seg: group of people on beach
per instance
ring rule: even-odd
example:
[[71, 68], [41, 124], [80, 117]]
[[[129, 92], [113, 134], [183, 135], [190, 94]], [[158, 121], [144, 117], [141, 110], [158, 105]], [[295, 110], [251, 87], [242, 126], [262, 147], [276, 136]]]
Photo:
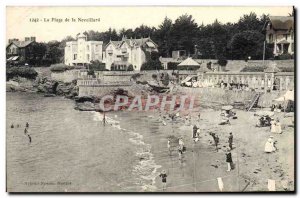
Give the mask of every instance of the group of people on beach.
[[276, 120], [273, 118], [272, 118], [270, 123], [271, 125], [270, 127], [271, 133], [277, 133], [281, 134], [282, 133], [281, 124], [279, 118], [276, 119]]
[[283, 110], [283, 108], [281, 104], [272, 104], [271, 107], [271, 111], [274, 112], [282, 112]]
[[[228, 136], [228, 141], [227, 139], [228, 147], [225, 151], [225, 160], [227, 164], [227, 171], [231, 171], [234, 167], [231, 151], [234, 149], [233, 146], [233, 134], [231, 131]], [[179, 159], [182, 163], [184, 154], [186, 151], [186, 147], [184, 142], [183, 137], [179, 137], [178, 140], [178, 153]], [[200, 127], [198, 127], [195, 123], [192, 128], [192, 139], [196, 144], [199, 140], [201, 134], [200, 131]], [[217, 152], [219, 151], [219, 147], [220, 139], [218, 135], [216, 133], [210, 132], [209, 134], [213, 139], [215, 147]], [[163, 190], [165, 190], [166, 189], [167, 175], [166, 171], [164, 169], [160, 174], [159, 176], [161, 177], [163, 186]], [[167, 146], [169, 153], [170, 157], [172, 155], [171, 140], [171, 138], [168, 138], [167, 142]], [[191, 124], [191, 116], [187, 115], [184, 120], [185, 124]], [[200, 119], [201, 117], [200, 112], [197, 117], [198, 122], [200, 123]], [[160, 115], [160, 117], [164, 117], [161, 114]]]
[[[232, 159], [231, 150], [233, 150], [233, 136], [232, 132], [230, 132], [228, 138], [228, 148], [227, 148], [225, 153], [226, 157], [227, 169], [227, 171], [231, 171], [233, 168], [234, 167]], [[220, 140], [218, 136], [214, 133], [210, 132], [209, 134], [211, 135], [214, 141], [214, 144], [216, 148], [217, 153], [219, 149], [218, 145], [219, 147], [219, 140]]]
[[[274, 136], [270, 135], [265, 144], [265, 148], [264, 149], [265, 153], [272, 153], [276, 151], [277, 150], [278, 150], [276, 146], [277, 141], [274, 140]], [[270, 124], [271, 124], [270, 128], [270, 132], [273, 133], [281, 134], [282, 133], [281, 124], [278, 117], [276, 120], [272, 118]]]
[[[24, 131], [24, 135], [26, 135], [28, 137], [29, 141], [30, 144], [32, 141], [32, 139], [28, 131], [29, 131], [29, 124], [30, 123], [26, 122]], [[14, 124], [11, 124], [11, 128], [15, 128]], [[21, 126], [18, 124], [17, 123], [16, 128], [19, 128]]]

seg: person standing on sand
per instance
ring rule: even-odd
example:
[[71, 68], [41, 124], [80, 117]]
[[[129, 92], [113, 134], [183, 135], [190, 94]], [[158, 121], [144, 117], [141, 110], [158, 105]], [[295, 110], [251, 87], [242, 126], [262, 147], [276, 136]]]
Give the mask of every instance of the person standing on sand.
[[33, 142], [32, 141], [32, 139], [30, 135], [28, 133], [29, 143]]
[[192, 134], [192, 138], [196, 138], [197, 136], [197, 131], [198, 129], [196, 125], [194, 125], [193, 128]]
[[184, 143], [182, 138], [179, 138], [179, 146], [183, 153], [184, 149]]
[[163, 190], [164, 192], [166, 190], [167, 182], [167, 175], [165, 170], [163, 170], [160, 174], [159, 176], [162, 178]]
[[30, 123], [26, 122], [26, 128], [29, 128], [29, 124]]
[[168, 138], [167, 145], [169, 151], [169, 155], [171, 155], [171, 151], [170, 138]]
[[27, 128], [24, 129], [24, 134], [26, 135], [28, 132]]
[[188, 114], [185, 118], [185, 125], [188, 125]]
[[229, 149], [227, 149], [225, 154], [226, 156], [227, 168], [228, 166], [227, 170], [228, 172], [232, 170], [232, 157], [231, 153]]
[[231, 132], [229, 134], [228, 141], [230, 150], [234, 149], [232, 148], [233, 140], [233, 136]]
[[277, 118], [276, 123], [276, 133], [277, 133], [281, 134], [282, 133], [281, 124], [279, 118]]
[[276, 133], [276, 123], [272, 117], [270, 124], [271, 124], [270, 128], [271, 126], [271, 133]]
[[179, 145], [178, 150], [178, 156], [180, 161], [182, 162], [182, 158], [183, 156], [182, 157], [183, 153], [183, 150]]
[[218, 135], [215, 135], [214, 139], [216, 148], [217, 153], [218, 151], [219, 138]]

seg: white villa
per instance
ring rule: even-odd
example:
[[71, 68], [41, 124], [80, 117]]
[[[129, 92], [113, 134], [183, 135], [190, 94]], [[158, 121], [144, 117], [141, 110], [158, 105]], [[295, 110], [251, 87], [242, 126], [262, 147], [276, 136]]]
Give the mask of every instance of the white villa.
[[142, 65], [146, 60], [145, 50], [149, 52], [158, 51], [157, 47], [158, 47], [156, 43], [150, 39], [150, 37], [146, 38], [136, 39], [128, 39], [124, 37], [121, 41], [111, 41], [105, 46], [103, 54], [103, 61], [104, 61], [106, 65], [106, 69], [111, 70], [127, 70], [129, 65], [132, 65], [134, 70], [140, 70]]
[[77, 41], [72, 41], [66, 42], [65, 53], [65, 64], [68, 65], [80, 65], [84, 66], [84, 65], [89, 63], [93, 60], [97, 60], [102, 61], [102, 50], [103, 42], [101, 41], [87, 41], [87, 37], [85, 34], [81, 33], [77, 35]]
[[295, 43], [294, 36], [294, 17], [290, 16], [270, 16], [264, 27], [266, 31], [266, 39], [267, 43], [272, 44], [274, 49], [272, 53], [276, 56], [283, 54], [289, 53], [290, 54], [294, 54]]

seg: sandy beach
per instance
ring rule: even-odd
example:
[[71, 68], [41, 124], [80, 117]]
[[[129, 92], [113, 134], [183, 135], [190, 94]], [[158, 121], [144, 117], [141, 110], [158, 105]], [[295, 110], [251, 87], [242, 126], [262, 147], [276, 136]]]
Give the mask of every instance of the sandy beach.
[[[294, 182], [294, 128], [288, 126], [291, 122], [290, 118], [284, 118], [284, 113], [277, 113], [273, 116], [281, 120], [283, 130], [283, 134], [278, 134], [270, 133], [270, 127], [265, 127], [259, 128], [255, 126], [259, 117], [254, 116], [254, 112], [237, 111], [238, 120], [231, 120], [231, 125], [218, 125], [221, 119], [220, 112], [212, 109], [204, 109], [199, 111], [201, 112], [201, 120], [192, 119], [192, 124], [186, 125], [183, 120], [179, 120], [172, 123], [171, 120], [167, 120], [165, 126], [162, 122], [160, 127], [150, 133], [142, 133], [145, 142], [151, 144], [151, 152], [153, 153], [155, 162], [162, 167], [157, 171], [155, 183], [157, 187], [156, 191], [175, 192], [195, 192], [220, 191], [217, 180], [217, 178], [222, 178], [224, 186], [223, 191], [268, 191], [268, 179], [272, 179], [276, 181], [276, 191], [293, 190]], [[232, 132], [234, 137], [232, 155], [235, 168], [229, 172], [226, 171], [227, 167], [225, 160], [225, 150], [228, 146], [228, 140], [229, 132]], [[278, 150], [274, 153], [270, 154], [264, 153], [264, 145], [270, 135], [274, 136]], [[183, 155], [183, 159], [179, 161], [178, 152], [178, 137], [182, 137], [188, 150]], [[199, 142], [195, 143], [192, 138], [192, 125], [195, 124], [200, 125], [201, 133]], [[161, 179], [158, 175], [161, 170], [167, 171], [167, 189], [163, 190]], [[219, 135], [220, 140], [219, 151], [216, 152], [212, 137], [208, 133], [213, 132]], [[151, 126], [151, 122], [158, 122], [158, 114], [149, 116], [148, 123]], [[168, 137], [171, 141], [171, 155], [169, 152], [167, 145]], [[191, 117], [198, 117], [195, 111]]]
[[[254, 116], [254, 112], [248, 112], [241, 110], [235, 110], [239, 119], [231, 120], [231, 125], [219, 125], [221, 119], [219, 105], [221, 104], [195, 108], [190, 114], [192, 118], [191, 123], [185, 123], [186, 112], [182, 113], [173, 123], [166, 112], [161, 114], [167, 118], [162, 120], [156, 110], [145, 112], [133, 112], [123, 111], [107, 113], [107, 118], [116, 123], [107, 125], [103, 128], [101, 114], [93, 112], [80, 112], [72, 109], [71, 101], [57, 99], [62, 103], [57, 107], [52, 99], [38, 97], [40, 102], [36, 103], [36, 97], [30, 97], [27, 106], [21, 107], [19, 103], [10, 103], [9, 108], [9, 118], [7, 122], [9, 127], [12, 119], [23, 124], [28, 118], [31, 124], [35, 120], [41, 121], [31, 125], [32, 145], [28, 144], [21, 129], [8, 129], [7, 147], [8, 151], [8, 173], [10, 177], [8, 185], [18, 191], [39, 190], [48, 191], [57, 190], [67, 192], [98, 191], [143, 192], [220, 192], [217, 177], [223, 181], [223, 191], [268, 191], [268, 179], [276, 180], [276, 191], [294, 190], [294, 128], [288, 125], [292, 124], [291, 117], [285, 118], [283, 112], [274, 114], [273, 118], [280, 118], [283, 134], [271, 134], [269, 127], [255, 127], [259, 117]], [[228, 148], [228, 141], [229, 131], [234, 134], [232, 156], [235, 168], [228, 173], [224, 149]], [[27, 187], [23, 182], [34, 181], [57, 181], [73, 181], [71, 186], [62, 186], [50, 185], [42, 187], [33, 185]], [[274, 153], [268, 154], [264, 153], [264, 145], [270, 135], [274, 136], [278, 150]], [[180, 161], [178, 153], [178, 137], [182, 137], [187, 149]], [[49, 116], [49, 112], [44, 110], [49, 104], [53, 108], [50, 112], [55, 111], [62, 116], [72, 112], [73, 117], [66, 117], [62, 120], [58, 117]], [[192, 126], [195, 124], [200, 127], [200, 140], [195, 143], [192, 138]], [[216, 133], [220, 139], [219, 152], [216, 151], [210, 132]], [[161, 178], [158, 176], [163, 169], [167, 174], [167, 188], [163, 190]], [[171, 154], [167, 147], [168, 138], [170, 139]], [[22, 115], [28, 112], [33, 112], [26, 119]], [[22, 173], [22, 180], [17, 179], [16, 173]], [[49, 168], [49, 160], [57, 163]], [[25, 159], [26, 163], [20, 164], [19, 161]], [[199, 122], [198, 118], [198, 112], [202, 114]], [[89, 124], [81, 125], [82, 120]], [[21, 96], [20, 101], [24, 98], [29, 96]], [[51, 179], [44, 180], [52, 175]], [[40, 131], [40, 126], [45, 129]], [[81, 179], [77, 180], [79, 174]]]

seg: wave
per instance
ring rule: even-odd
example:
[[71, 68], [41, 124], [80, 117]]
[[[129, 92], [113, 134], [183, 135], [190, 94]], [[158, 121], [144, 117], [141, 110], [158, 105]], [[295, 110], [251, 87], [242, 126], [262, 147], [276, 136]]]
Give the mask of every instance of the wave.
[[[139, 163], [133, 167], [133, 173], [139, 176], [140, 180], [136, 182], [137, 185], [141, 185], [142, 191], [154, 191], [157, 189], [155, 185], [155, 180], [158, 175], [157, 170], [162, 167], [161, 166], [156, 164], [153, 154], [151, 152], [151, 145], [144, 142], [144, 136], [138, 133], [127, 129], [121, 128], [120, 123], [120, 122], [111, 118], [107, 116], [106, 115], [106, 120], [108, 124], [109, 124], [113, 127], [123, 131], [126, 131], [130, 136], [129, 141], [134, 145], [138, 147], [138, 151], [136, 153], [137, 158], [139, 159]], [[102, 121], [103, 119], [103, 114], [96, 112], [94, 112], [94, 116], [93, 120], [96, 121]]]

